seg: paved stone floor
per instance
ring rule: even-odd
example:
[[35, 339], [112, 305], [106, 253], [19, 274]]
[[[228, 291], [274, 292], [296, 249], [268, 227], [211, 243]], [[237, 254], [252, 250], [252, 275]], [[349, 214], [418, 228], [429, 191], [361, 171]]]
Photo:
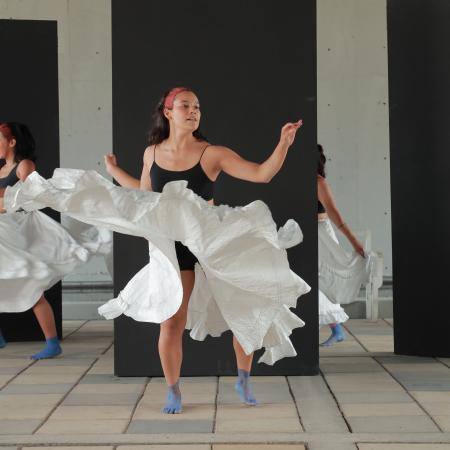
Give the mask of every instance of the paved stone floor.
[[[159, 412], [166, 393], [163, 380], [156, 378], [117, 378], [112, 375], [113, 358], [112, 321], [65, 321], [64, 356], [53, 360], [34, 362], [27, 358], [40, 347], [40, 343], [12, 343], [0, 351], [0, 450], [25, 449], [170, 450], [397, 450], [450, 450], [450, 359], [440, 359], [397, 356], [393, 354], [392, 320], [380, 320], [375, 323], [362, 320], [351, 320], [346, 324], [348, 339], [332, 348], [321, 350], [321, 375], [316, 377], [254, 377], [254, 390], [261, 405], [253, 408], [240, 405], [233, 391], [233, 378], [225, 377], [186, 378], [182, 380], [184, 411], [182, 415], [164, 416]], [[327, 336], [328, 330], [322, 329], [321, 340]]]

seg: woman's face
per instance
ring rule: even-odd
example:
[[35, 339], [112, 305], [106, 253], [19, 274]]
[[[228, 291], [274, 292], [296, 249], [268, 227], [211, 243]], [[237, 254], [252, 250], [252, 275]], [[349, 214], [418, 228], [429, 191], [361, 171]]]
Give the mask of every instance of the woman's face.
[[1, 131], [0, 132], [0, 159], [6, 159], [10, 153], [14, 149], [15, 143], [15, 138], [10, 141], [7, 140]]
[[195, 94], [189, 91], [185, 91], [180, 93], [176, 96], [171, 110], [167, 109], [165, 113], [171, 124], [179, 128], [194, 131], [199, 128], [201, 114], [199, 101]]

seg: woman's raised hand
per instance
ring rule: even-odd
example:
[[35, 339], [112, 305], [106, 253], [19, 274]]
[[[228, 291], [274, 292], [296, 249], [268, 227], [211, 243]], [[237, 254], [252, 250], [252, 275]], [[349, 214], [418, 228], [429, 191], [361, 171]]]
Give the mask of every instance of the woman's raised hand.
[[113, 153], [109, 153], [109, 154], [104, 155], [104, 160], [106, 168], [106, 170], [111, 176], [111, 169], [117, 166], [117, 161], [116, 157]]
[[303, 120], [299, 120], [299, 121], [292, 123], [288, 123], [283, 126], [281, 132], [280, 138], [280, 142], [281, 142], [289, 146], [294, 142], [297, 130], [303, 125]]

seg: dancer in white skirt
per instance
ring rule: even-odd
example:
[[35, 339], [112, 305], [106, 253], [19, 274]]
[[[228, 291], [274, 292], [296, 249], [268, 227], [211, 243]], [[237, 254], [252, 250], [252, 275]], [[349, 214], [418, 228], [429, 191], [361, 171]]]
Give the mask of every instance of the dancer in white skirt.
[[[0, 159], [2, 163], [0, 172], [0, 313], [22, 312], [32, 308], [45, 337], [46, 344], [43, 350], [33, 355], [33, 359], [51, 358], [59, 355], [62, 351], [57, 335], [53, 311], [43, 292], [49, 288], [78, 265], [88, 259], [90, 252], [95, 253], [103, 245], [105, 251], [105, 234], [101, 233], [96, 242], [90, 236], [86, 245], [80, 245], [63, 227], [43, 213], [36, 211], [29, 213], [23, 212], [5, 213], [3, 206], [3, 199], [6, 187], [15, 185], [19, 180], [24, 181], [35, 169], [35, 142], [28, 128], [20, 123], [9, 122], [0, 124]], [[0, 331], [0, 347], [4, 347], [6, 343]], [[106, 237], [111, 236], [108, 231]]]
[[[318, 145], [319, 156], [317, 182], [318, 196], [318, 228], [319, 250], [319, 325], [327, 325], [331, 328], [332, 334], [321, 346], [330, 346], [345, 339], [345, 334], [341, 323], [346, 321], [348, 317], [340, 304], [354, 301], [361, 284], [368, 275], [368, 268], [363, 247], [344, 220], [337, 208], [331, 188], [326, 180], [325, 169], [326, 159], [322, 146]], [[349, 254], [340, 246], [331, 222], [345, 235], [354, 249], [354, 254]]]
[[21, 187], [7, 192], [9, 208], [21, 207], [28, 209], [50, 206], [88, 224], [107, 226], [115, 231], [145, 237], [149, 240], [150, 262], [128, 284], [118, 297], [100, 308], [99, 312], [109, 319], [125, 314], [137, 320], [161, 323], [159, 349], [163, 369], [168, 386], [167, 402], [163, 409], [165, 413], [180, 413], [182, 409], [179, 381], [182, 358], [182, 335], [185, 328], [191, 329], [192, 338], [202, 340], [208, 335], [217, 336], [229, 328], [232, 332], [238, 370], [236, 389], [245, 405], [257, 404], [250, 387], [250, 373], [254, 351], [262, 347], [267, 349], [259, 361], [272, 364], [282, 357], [297, 355], [289, 337], [293, 329], [305, 325], [289, 308], [295, 307], [298, 297], [309, 291], [309, 286], [289, 269], [285, 249], [301, 242], [301, 231], [295, 221], [290, 221], [278, 231], [266, 205], [258, 201], [241, 208], [213, 206], [214, 182], [222, 171], [237, 178], [266, 184], [280, 170], [302, 122], [288, 123], [282, 128], [279, 142], [269, 158], [260, 164], [247, 161], [228, 148], [209, 144], [198, 130], [201, 116], [198, 98], [190, 89], [176, 87], [163, 96], [156, 109], [149, 147], [144, 152], [141, 180], [137, 181], [117, 166], [113, 155], [106, 157], [108, 171], [122, 186], [141, 187], [141, 191], [117, 187], [94, 172], [57, 170], [51, 180], [45, 180], [34, 175]]

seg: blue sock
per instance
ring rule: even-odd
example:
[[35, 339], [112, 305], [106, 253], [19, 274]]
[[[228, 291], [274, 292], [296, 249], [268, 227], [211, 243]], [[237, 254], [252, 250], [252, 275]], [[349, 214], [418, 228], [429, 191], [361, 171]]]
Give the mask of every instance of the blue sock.
[[325, 347], [330, 347], [336, 343], [345, 340], [345, 334], [343, 328], [341, 324], [336, 324], [335, 326], [331, 328], [332, 332], [331, 336], [325, 341], [324, 342], [320, 344], [320, 346]]
[[257, 404], [257, 402], [253, 394], [251, 389], [250, 378], [250, 373], [242, 369], [238, 369], [238, 378], [235, 385], [235, 388], [239, 395], [241, 399], [241, 401], [247, 405], [253, 406]]
[[0, 348], [4, 348], [6, 346], [6, 342], [2, 334], [1, 329], [0, 332]]
[[182, 412], [182, 406], [181, 393], [179, 388], [179, 384], [178, 382], [173, 385], [168, 387], [168, 391], [166, 404], [161, 411], [167, 414], [177, 414]]
[[51, 338], [46, 339], [46, 345], [43, 350], [31, 356], [32, 359], [37, 360], [51, 358], [55, 357], [62, 353], [62, 349], [59, 342], [58, 338], [56, 336]]
[[334, 335], [335, 335], [338, 342], [345, 340], [345, 333], [343, 328], [341, 324], [337, 324], [334, 328], [333, 331]]

